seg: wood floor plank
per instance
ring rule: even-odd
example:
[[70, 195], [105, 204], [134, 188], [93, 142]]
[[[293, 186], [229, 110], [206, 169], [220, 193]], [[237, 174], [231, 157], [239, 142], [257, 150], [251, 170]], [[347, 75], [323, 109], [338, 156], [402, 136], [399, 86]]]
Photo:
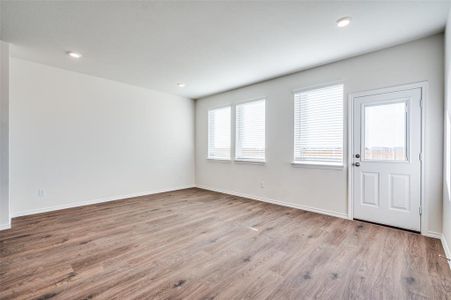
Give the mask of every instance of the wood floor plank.
[[0, 232], [0, 299], [290, 299], [451, 299], [451, 273], [446, 261], [437, 255], [444, 255], [440, 241], [409, 232], [362, 222], [345, 220], [200, 189], [188, 189], [15, 218], [12, 229]]

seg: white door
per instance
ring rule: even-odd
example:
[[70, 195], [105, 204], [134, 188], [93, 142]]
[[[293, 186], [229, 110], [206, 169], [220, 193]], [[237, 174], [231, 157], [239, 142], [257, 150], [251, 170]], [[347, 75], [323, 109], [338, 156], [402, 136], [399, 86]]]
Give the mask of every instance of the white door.
[[358, 97], [354, 98], [352, 166], [353, 170], [353, 210], [354, 218], [412, 230], [420, 231], [421, 195], [421, 88]]

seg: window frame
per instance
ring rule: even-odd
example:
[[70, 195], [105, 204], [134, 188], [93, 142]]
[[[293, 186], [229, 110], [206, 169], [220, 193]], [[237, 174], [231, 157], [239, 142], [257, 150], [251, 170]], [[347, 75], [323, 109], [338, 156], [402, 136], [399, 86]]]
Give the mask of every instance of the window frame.
[[[233, 137], [233, 115], [234, 109], [232, 104], [228, 104], [220, 106], [214, 107], [213, 107], [207, 110], [207, 160], [228, 162], [232, 161]], [[229, 157], [227, 158], [215, 157], [211, 157], [210, 154], [210, 127], [209, 116], [211, 111], [220, 110], [226, 108], [230, 108], [230, 114], [229, 118], [230, 124], [230, 138], [229, 153]]]
[[[407, 164], [411, 163], [411, 155], [410, 132], [411, 134], [410, 117], [411, 104], [408, 98], [404, 98], [398, 101], [381, 101], [377, 104], [362, 104], [361, 111], [361, 140], [360, 150], [361, 156], [361, 161], [369, 163], [386, 163]], [[404, 103], [406, 111], [405, 112], [405, 139], [404, 143], [405, 151], [405, 158], [404, 160], [368, 159], [366, 157], [365, 148], [367, 140], [367, 137], [365, 132], [366, 128], [366, 108], [371, 107], [385, 105], [396, 104], [400, 103]]]
[[[259, 98], [254, 98], [241, 101], [233, 104], [233, 111], [234, 137], [233, 142], [234, 140], [234, 154], [233, 152], [234, 161], [240, 163], [262, 164], [266, 163], [267, 154], [266, 156], [267, 144], [267, 111], [266, 107], [267, 101], [266, 97], [257, 97]], [[238, 134], [237, 113], [237, 106], [243, 105], [254, 102], [263, 101], [265, 109], [264, 120], [264, 124], [265, 128], [264, 133], [265, 140], [264, 147], [264, 159], [246, 158], [241, 158], [237, 156], [238, 151], [237, 150], [238, 144], [237, 142], [238, 138]]]
[[[292, 150], [292, 158], [291, 165], [294, 167], [302, 167], [320, 169], [334, 169], [341, 170], [345, 168], [346, 150], [347, 152], [346, 145], [346, 104], [345, 97], [346, 93], [344, 81], [333, 81], [331, 82], [321, 84], [308, 86], [292, 90], [292, 108], [293, 114], [292, 127], [292, 143], [293, 141]], [[342, 104], [342, 148], [342, 158], [340, 163], [321, 161], [305, 161], [295, 160], [296, 148], [295, 125], [296, 127], [296, 94], [329, 87], [336, 85], [343, 85]]]

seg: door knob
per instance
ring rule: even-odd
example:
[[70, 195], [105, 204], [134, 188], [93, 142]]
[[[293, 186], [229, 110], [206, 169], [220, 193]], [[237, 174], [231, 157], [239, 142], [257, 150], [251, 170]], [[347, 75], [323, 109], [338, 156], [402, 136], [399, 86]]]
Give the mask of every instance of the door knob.
[[355, 158], [360, 158], [360, 154], [355, 154]]
[[359, 167], [360, 166], [360, 162], [356, 162], [356, 163], [351, 164], [356, 167]]

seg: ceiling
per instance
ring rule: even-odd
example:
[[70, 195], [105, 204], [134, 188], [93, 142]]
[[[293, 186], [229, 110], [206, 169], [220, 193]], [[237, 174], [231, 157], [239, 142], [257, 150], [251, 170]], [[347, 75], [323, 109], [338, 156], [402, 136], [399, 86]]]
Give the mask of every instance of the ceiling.
[[[443, 31], [449, 7], [449, 1], [372, 1], [319, 1], [313, 2], [277, 1], [54, 1], [2, 1], [2, 39], [12, 44], [12, 56], [75, 71], [192, 98], [198, 98], [260, 81], [409, 41]], [[344, 16], [352, 16], [352, 24], [345, 28], [337, 28], [335, 21]], [[83, 54], [83, 58], [78, 60], [71, 59], [64, 53], [69, 50], [77, 51]], [[187, 84], [183, 89], [177, 86], [178, 81]]]

